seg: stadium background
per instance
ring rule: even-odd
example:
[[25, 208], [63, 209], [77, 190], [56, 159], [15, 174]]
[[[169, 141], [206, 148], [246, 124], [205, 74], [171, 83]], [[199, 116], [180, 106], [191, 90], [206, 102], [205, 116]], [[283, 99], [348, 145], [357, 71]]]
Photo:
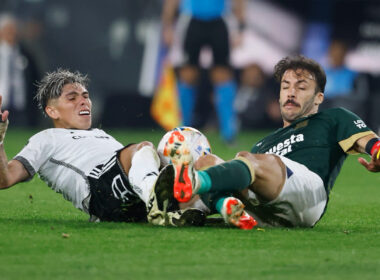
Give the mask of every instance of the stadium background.
[[[379, 176], [359, 167], [356, 156], [348, 158], [330, 196], [329, 208], [324, 218], [312, 229], [291, 229], [271, 228], [242, 231], [218, 225], [201, 228], [185, 228], [179, 229], [154, 227], [147, 224], [111, 223], [87, 223], [88, 216], [74, 208], [71, 203], [52, 191], [36, 176], [30, 181], [0, 193], [0, 279], [233, 279], [245, 278], [268, 279], [377, 279], [380, 272]], [[64, 0], [7, 0], [0, 0], [0, 11], [12, 11], [19, 16], [28, 31], [24, 39], [39, 59], [43, 71], [50, 71], [62, 66], [88, 73], [92, 81], [91, 87], [98, 124], [123, 126], [122, 130], [115, 129], [110, 132], [117, 139], [138, 142], [148, 139], [155, 143], [162, 137], [162, 131], [136, 128], [155, 126], [149, 115], [149, 108], [154, 88], [143, 75], [154, 75], [155, 59], [154, 55], [161, 5], [161, 1], [151, 0]], [[304, 50], [315, 56], [328, 45], [322, 32], [309, 27], [327, 27], [325, 34], [338, 34], [349, 40], [352, 48], [351, 64], [371, 77], [371, 105], [375, 106], [380, 93], [378, 84], [380, 68], [380, 1], [306, 1], [264, 1], [251, 1], [253, 21], [249, 26], [263, 41], [271, 43], [273, 52], [252, 47], [252, 54], [270, 69], [278, 57], [285, 54]], [[215, 153], [226, 159], [233, 157], [238, 150], [247, 150], [267, 133], [261, 131], [243, 131], [239, 136], [239, 145], [226, 147], [215, 132], [207, 133]], [[20, 129], [10, 126], [4, 146], [10, 159], [25, 145], [28, 138], [35, 133], [35, 129]], [[149, 54], [153, 56], [144, 73], [144, 57]], [[279, 24], [280, 15], [289, 25]]]
[[[91, 79], [90, 88], [95, 107], [94, 116], [96, 125], [123, 127], [151, 127], [157, 125], [152, 121], [149, 111], [149, 106], [155, 89], [160, 45], [160, 17], [162, 0], [114, 0], [110, 1], [94, 0], [67, 1], [53, 0], [1, 0], [0, 10], [14, 13], [21, 20], [24, 41], [38, 59], [40, 68], [43, 73], [61, 67], [88, 73]], [[347, 64], [355, 70], [367, 73], [370, 80], [370, 89], [369, 104], [378, 104], [369, 106], [365, 116], [360, 116], [376, 129], [379, 121], [373, 112], [379, 103], [380, 45], [380, 1], [331, 0], [302, 0], [280, 1], [247, 0], [247, 14], [248, 28], [254, 36], [247, 54], [243, 51], [233, 54], [235, 68], [243, 67], [244, 62], [258, 62], [269, 73], [277, 60], [287, 54], [302, 53], [318, 60], [323, 64], [330, 38], [341, 38], [349, 43], [350, 51]]]

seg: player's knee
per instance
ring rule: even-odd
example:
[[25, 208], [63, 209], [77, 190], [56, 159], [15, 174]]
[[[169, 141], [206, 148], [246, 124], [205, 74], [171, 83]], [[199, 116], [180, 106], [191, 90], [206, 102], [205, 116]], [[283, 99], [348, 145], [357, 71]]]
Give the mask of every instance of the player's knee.
[[239, 158], [244, 158], [246, 163], [254, 170], [256, 178], [257, 177], [261, 177], [265, 176], [268, 169], [268, 167], [275, 166], [277, 165], [277, 156], [268, 154], [253, 154], [247, 151], [242, 151], [238, 153], [237, 153], [236, 157]]
[[251, 154], [250, 152], [250, 154], [246, 156], [255, 171], [256, 177], [259, 178], [275, 177], [278, 178], [281, 182], [284, 175], [284, 165], [280, 158], [276, 155], [270, 154]]
[[270, 154], [254, 154], [250, 152], [246, 151], [241, 151], [236, 154], [236, 157], [243, 157], [251, 161], [252, 162], [277, 162], [278, 160], [278, 156]]
[[187, 84], [192, 85], [196, 84], [198, 77], [198, 71], [196, 67], [194, 66], [186, 66], [182, 68], [181, 68], [179, 72], [180, 78], [183, 82]]
[[256, 172], [255, 170], [259, 167], [260, 163], [256, 156], [258, 155], [254, 154], [253, 154], [247, 151], [241, 151], [236, 154], [236, 158], [245, 159], [243, 160], [250, 169], [251, 170]]
[[148, 141], [142, 141], [144, 142], [139, 142], [141, 143], [137, 144], [137, 150], [140, 150], [142, 147], [147, 146], [154, 148], [154, 147], [153, 143], [152, 143]]
[[224, 83], [231, 80], [232, 76], [232, 74], [229, 68], [224, 66], [218, 66], [214, 67], [211, 73], [211, 78], [213, 82], [217, 84]]
[[219, 163], [219, 158], [211, 154], [207, 154], [209, 155], [204, 155], [198, 158], [196, 162], [194, 164], [195, 169], [198, 170], [202, 170], [215, 165]]

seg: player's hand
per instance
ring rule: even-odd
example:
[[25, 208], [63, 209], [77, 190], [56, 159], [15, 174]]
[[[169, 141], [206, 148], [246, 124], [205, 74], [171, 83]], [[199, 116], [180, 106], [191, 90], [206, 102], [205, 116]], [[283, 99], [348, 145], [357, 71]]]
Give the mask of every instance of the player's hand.
[[1, 119], [0, 117], [0, 122], [6, 122], [8, 119], [9, 113], [6, 109], [3, 113], [1, 108], [2, 106], [2, 95], [0, 95], [0, 113]]
[[173, 43], [174, 39], [174, 28], [171, 26], [163, 26], [162, 35], [163, 42], [166, 47], [171, 47]]
[[2, 112], [1, 108], [2, 102], [2, 97], [0, 94], [0, 144], [2, 144], [5, 137], [5, 133], [6, 133], [9, 121], [8, 120], [9, 113], [7, 110], [3, 112]]
[[375, 150], [371, 157], [371, 161], [369, 162], [363, 158], [362, 157], [358, 158], [359, 163], [365, 167], [368, 171], [373, 172], [380, 172], [380, 149], [376, 150]]

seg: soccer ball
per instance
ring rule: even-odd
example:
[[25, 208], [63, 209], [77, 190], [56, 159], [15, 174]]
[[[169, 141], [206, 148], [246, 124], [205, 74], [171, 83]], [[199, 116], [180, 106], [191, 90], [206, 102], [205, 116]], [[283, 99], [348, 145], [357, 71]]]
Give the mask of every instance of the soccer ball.
[[196, 129], [195, 128], [183, 126], [184, 127], [178, 127], [166, 133], [160, 141], [158, 145], [157, 150], [163, 165], [167, 165], [171, 162], [169, 157], [163, 154], [165, 146], [170, 136], [173, 131], [180, 131], [182, 135], [184, 135], [187, 144], [189, 148], [194, 161], [196, 161], [200, 156], [212, 153], [211, 152], [211, 148], [208, 140], [205, 135]]

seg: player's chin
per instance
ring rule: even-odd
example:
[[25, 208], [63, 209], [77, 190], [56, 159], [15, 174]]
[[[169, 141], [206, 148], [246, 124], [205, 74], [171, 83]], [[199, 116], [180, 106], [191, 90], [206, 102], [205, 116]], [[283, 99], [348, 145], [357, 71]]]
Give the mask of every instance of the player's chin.
[[286, 115], [282, 115], [284, 120], [288, 122], [289, 123], [291, 123], [295, 121], [299, 118], [299, 115], [293, 114], [290, 114]]
[[77, 128], [79, 129], [86, 130], [91, 128], [92, 123], [91, 119], [87, 120], [83, 120], [83, 118], [81, 121], [77, 123]]
[[294, 121], [298, 116], [297, 112], [295, 112], [292, 110], [282, 110], [281, 113], [282, 117], [287, 121]]
[[91, 128], [92, 123], [91, 122], [87, 124], [86, 125], [83, 129], [87, 130]]

